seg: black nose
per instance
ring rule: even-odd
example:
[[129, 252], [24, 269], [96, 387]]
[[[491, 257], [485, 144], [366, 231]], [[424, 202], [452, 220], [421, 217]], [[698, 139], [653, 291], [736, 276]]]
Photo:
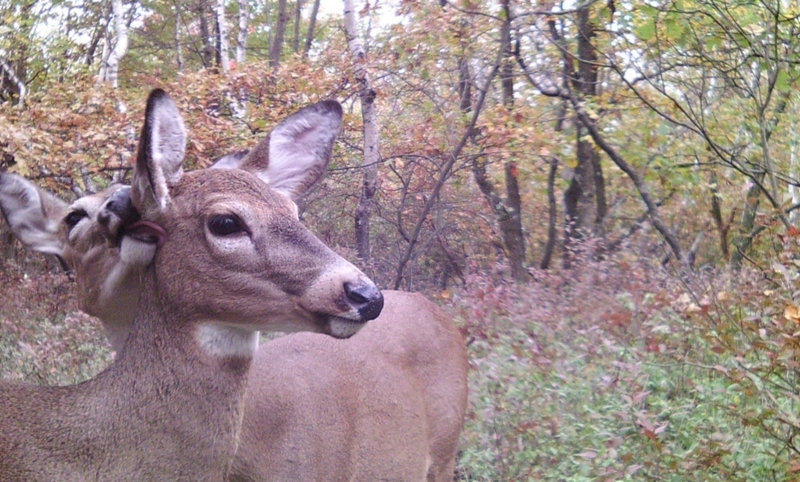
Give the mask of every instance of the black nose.
[[363, 321], [373, 320], [378, 317], [382, 310], [384, 304], [384, 300], [381, 291], [372, 282], [355, 285], [350, 283], [344, 283], [344, 288], [348, 299], [354, 307], [358, 309], [359, 314]]
[[140, 216], [138, 212], [133, 205], [131, 198], [131, 188], [128, 186], [124, 186], [114, 192], [106, 202], [104, 209], [114, 214], [120, 218], [124, 226], [129, 225], [139, 220]]

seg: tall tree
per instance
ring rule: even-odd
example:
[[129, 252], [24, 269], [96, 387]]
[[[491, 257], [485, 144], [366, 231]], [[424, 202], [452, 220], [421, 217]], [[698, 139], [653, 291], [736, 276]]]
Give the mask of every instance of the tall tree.
[[309, 22], [305, 45], [303, 53], [307, 56], [311, 48], [314, 39], [316, 22], [320, 6], [320, 0], [314, 0], [312, 11], [309, 18]]
[[296, 0], [295, 15], [294, 27], [293, 42], [293, 53], [299, 53], [300, 49], [300, 28], [302, 16], [302, 10], [304, 2], [303, 0]]
[[244, 63], [246, 58], [246, 54], [249, 20], [249, 4], [248, 0], [238, 0], [238, 5], [239, 9], [238, 16], [238, 28], [236, 50], [236, 62], [240, 64]]
[[[593, 143], [588, 140], [586, 127], [578, 122], [576, 133], [576, 161], [571, 182], [564, 195], [565, 215], [565, 265], [569, 265], [574, 241], [586, 238], [602, 238], [604, 234], [603, 224], [606, 213], [605, 183], [599, 155]], [[589, 102], [597, 95], [598, 75], [598, 58], [593, 41], [596, 27], [591, 17], [591, 4], [587, 3], [579, 7], [575, 13], [577, 33], [577, 55], [564, 52], [562, 66], [565, 76], [584, 101]], [[555, 39], [565, 38], [565, 32], [557, 30], [557, 22], [553, 19], [549, 19], [550, 31]], [[577, 69], [575, 69], [573, 59], [577, 59]]]
[[269, 60], [270, 66], [276, 70], [280, 63], [282, 55], [286, 28], [289, 17], [289, 13], [287, 7], [287, 0], [278, 0], [278, 11], [277, 20], [274, 27], [275, 33], [271, 43]]
[[201, 39], [201, 55], [202, 63], [204, 68], [210, 68], [213, 66], [213, 62], [215, 55], [215, 49], [212, 41], [212, 37], [209, 22], [209, 5], [208, 0], [199, 0], [197, 4], [197, 15], [199, 19], [199, 32]]
[[114, 88], [118, 87], [119, 66], [128, 49], [128, 31], [126, 21], [123, 14], [123, 9], [122, 0], [111, 0], [111, 13], [113, 20], [113, 32], [109, 32], [104, 43], [104, 55], [97, 79], [98, 82], [106, 82], [111, 84]]
[[366, 53], [360, 37], [353, 0], [344, 0], [344, 23], [347, 40], [353, 59], [353, 69], [358, 83], [364, 132], [363, 184], [355, 217], [355, 233], [358, 256], [368, 262], [370, 258], [370, 219], [373, 202], [377, 187], [377, 179], [379, 156], [379, 137], [378, 124], [374, 107], [376, 93], [372, 87], [367, 65]]
[[225, 0], [217, 0], [216, 11], [216, 16], [218, 40], [218, 63], [223, 73], [227, 73], [229, 69], [229, 47], [228, 34], [229, 34], [227, 22], [225, 16]]
[[[524, 283], [530, 279], [525, 265], [526, 245], [522, 225], [522, 205], [519, 187], [517, 162], [513, 159], [506, 160], [503, 166], [505, 185], [505, 199], [500, 195], [497, 188], [487, 174], [486, 156], [473, 156], [472, 169], [476, 182], [487, 201], [497, 221], [505, 253], [510, 265], [512, 276], [517, 282]], [[514, 108], [514, 58], [511, 39], [511, 28], [513, 16], [509, 0], [502, 0], [503, 18], [501, 29], [500, 49], [503, 57], [500, 73], [501, 91], [501, 103], [511, 116]], [[466, 66], [463, 62], [459, 70], [461, 75]]]

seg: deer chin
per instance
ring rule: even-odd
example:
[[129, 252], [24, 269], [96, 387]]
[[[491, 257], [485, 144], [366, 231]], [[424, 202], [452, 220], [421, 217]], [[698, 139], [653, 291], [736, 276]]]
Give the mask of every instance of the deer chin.
[[356, 334], [360, 329], [366, 325], [367, 321], [355, 320], [338, 316], [330, 315], [324, 323], [323, 333], [338, 338], [343, 339], [348, 338]]

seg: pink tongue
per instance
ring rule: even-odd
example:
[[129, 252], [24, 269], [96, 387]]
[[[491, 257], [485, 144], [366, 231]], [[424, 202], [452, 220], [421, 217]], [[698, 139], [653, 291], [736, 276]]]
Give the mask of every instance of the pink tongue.
[[161, 226], [149, 221], [137, 221], [126, 229], [125, 234], [140, 241], [150, 243], [156, 243], [159, 247], [167, 240], [167, 234]]

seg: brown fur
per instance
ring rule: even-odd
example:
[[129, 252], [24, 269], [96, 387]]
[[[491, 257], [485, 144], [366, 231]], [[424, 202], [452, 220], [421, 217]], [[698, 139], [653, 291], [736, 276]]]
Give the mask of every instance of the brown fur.
[[385, 304], [382, 314], [349, 340], [334, 340], [320, 335], [300, 333], [273, 340], [260, 347], [254, 360], [246, 400], [241, 444], [236, 456], [230, 481], [436, 481], [452, 481], [458, 440], [467, 403], [467, 367], [465, 347], [460, 333], [435, 305], [419, 294], [384, 290]]
[[[136, 305], [126, 307], [134, 314], [130, 331], [115, 363], [96, 378], [73, 387], [39, 387], [0, 382], [0, 481], [168, 480], [173, 481], [223, 480], [229, 471], [238, 444], [247, 380], [258, 330], [281, 329], [331, 331], [334, 322], [354, 331], [366, 320], [357, 313], [379, 313], [379, 307], [366, 309], [344, 293], [346, 285], [370, 288], [370, 303], [383, 303], [379, 292], [359, 270], [341, 259], [310, 234], [297, 219], [289, 199], [273, 191], [254, 175], [243, 171], [205, 171], [181, 177], [179, 170], [186, 135], [174, 104], [159, 90], [150, 95], [142, 138], [146, 147], [139, 150], [133, 196], [138, 206], [148, 206], [146, 221], [162, 224], [166, 237], [152, 258], [152, 251], [138, 249], [143, 243], [125, 238], [119, 251], [107, 251], [124, 259], [140, 254], [135, 286], [142, 293]], [[236, 215], [245, 222], [247, 234], [221, 235], [210, 232], [208, 220], [217, 215]], [[17, 179], [3, 176], [1, 186], [17, 186]], [[163, 172], [151, 177], [149, 170], [159, 167]], [[173, 185], [149, 185], [168, 179]], [[83, 261], [77, 254], [68, 263]], [[309, 181], [301, 178], [295, 181], [302, 185]]]
[[[240, 446], [237, 452], [229, 481], [297, 480], [308, 481], [373, 481], [380, 480], [445, 482], [452, 480], [458, 440], [467, 403], [467, 363], [463, 338], [438, 307], [420, 295], [386, 290], [384, 312], [349, 340], [335, 340], [317, 334], [295, 334], [266, 343], [258, 349], [249, 376]], [[107, 244], [73, 237], [73, 261], [78, 272], [77, 283], [87, 285], [80, 293], [104, 290], [107, 296], [93, 298], [94, 303], [115, 299], [113, 292], [138, 293], [136, 266], [121, 266], [117, 250]], [[187, 272], [193, 265], [206, 266], [213, 253], [198, 248], [189, 259], [179, 253], [165, 253], [164, 273], [186, 278], [195, 277]], [[292, 242], [284, 246], [271, 242], [269, 249], [288, 258], [296, 257], [294, 243], [309, 246], [304, 230], [292, 234], [292, 227], [279, 219], [265, 223], [262, 229], [285, 233]], [[219, 274], [212, 269], [189, 282], [192, 293], [177, 293], [179, 305], [198, 298], [197, 293], [218, 292]], [[295, 279], [308, 270], [299, 264], [277, 277], [285, 287], [303, 283]], [[244, 280], [258, 276], [268, 267], [248, 262], [233, 275]], [[135, 296], [126, 303], [113, 303], [113, 310], [121, 318], [132, 315], [136, 305]], [[97, 212], [87, 209], [90, 221], [84, 229], [103, 233], [103, 227], [96, 222]], [[268, 141], [264, 141], [253, 151], [261, 154], [249, 157], [267, 163]], [[245, 183], [235, 190], [259, 199], [264, 194]], [[106, 282], [106, 273], [111, 269], [126, 273], [117, 284]], [[285, 200], [267, 195], [266, 203], [275, 201], [274, 210], [280, 211]], [[239, 301], [235, 293], [227, 300], [218, 300], [232, 310]], [[103, 306], [85, 306], [90, 312], [100, 314], [113, 311]], [[107, 329], [118, 333], [125, 322], [109, 325], [101, 315]], [[171, 239], [184, 228], [165, 226]], [[198, 302], [195, 311], [206, 312], [211, 308]], [[214, 177], [202, 177], [204, 183], [216, 182]]]

